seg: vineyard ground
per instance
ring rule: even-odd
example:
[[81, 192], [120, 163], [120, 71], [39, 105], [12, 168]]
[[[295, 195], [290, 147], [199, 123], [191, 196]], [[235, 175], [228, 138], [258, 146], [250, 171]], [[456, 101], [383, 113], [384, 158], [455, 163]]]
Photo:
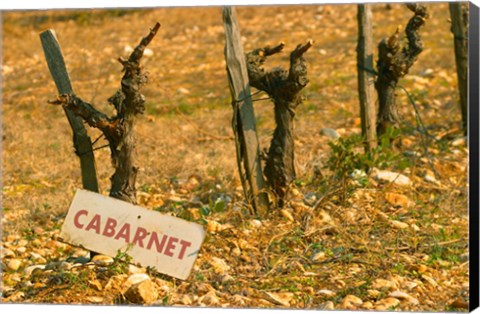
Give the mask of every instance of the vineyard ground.
[[[2, 212], [2, 303], [131, 304], [125, 293], [127, 278], [138, 272], [147, 272], [158, 294], [153, 304], [169, 306], [189, 306], [430, 311], [465, 311], [469, 293], [467, 182], [468, 149], [461, 133], [453, 44], [447, 3], [426, 4], [431, 15], [421, 33], [426, 47], [408, 75], [400, 82], [413, 96], [430, 135], [428, 154], [440, 177], [432, 179], [430, 164], [416, 126], [415, 113], [405, 94], [399, 90], [398, 103], [402, 119], [401, 148], [393, 148], [377, 168], [404, 174], [413, 183], [408, 187], [382, 182], [371, 173], [362, 182], [348, 181], [348, 189], [333, 190], [336, 172], [327, 168], [334, 152], [329, 143], [332, 139], [319, 133], [322, 128], [334, 128], [344, 140], [360, 132], [356, 68], [356, 7], [352, 5], [261, 6], [236, 8], [246, 51], [284, 41], [287, 52], [311, 38], [315, 45], [306, 55], [310, 82], [303, 92], [306, 100], [297, 110], [295, 126], [297, 178], [284, 211], [276, 209], [262, 218], [247, 211], [237, 172], [231, 120], [232, 112], [223, 55], [224, 35], [220, 7], [186, 8], [160, 8], [152, 10], [64, 11], [9, 12], [3, 15], [2, 112], [3, 207]], [[87, 252], [55, 240], [73, 196], [81, 184], [78, 160], [73, 153], [70, 127], [61, 109], [46, 103], [57, 96], [45, 62], [38, 34], [49, 27], [57, 31], [76, 94], [106, 112], [112, 112], [105, 100], [118, 89], [122, 70], [116, 58], [126, 55], [158, 20], [162, 25], [143, 64], [150, 77], [145, 89], [146, 113], [139, 119], [137, 129], [139, 203], [144, 207], [204, 224], [208, 234], [190, 277], [184, 282], [118, 261], [122, 254], [102, 265], [81, 260]], [[399, 24], [405, 26], [411, 13], [401, 4], [373, 5], [374, 43], [393, 33]], [[260, 143], [266, 149], [274, 128], [272, 103], [264, 100], [254, 103]], [[112, 170], [107, 149], [95, 150], [101, 193], [107, 194]], [[288, 53], [283, 53], [269, 59], [267, 67], [288, 65]], [[357, 153], [362, 149], [358, 145], [347, 148]], [[93, 139], [100, 135], [93, 130], [90, 134]], [[323, 176], [313, 176], [318, 168]], [[106, 144], [102, 138], [96, 145]]]

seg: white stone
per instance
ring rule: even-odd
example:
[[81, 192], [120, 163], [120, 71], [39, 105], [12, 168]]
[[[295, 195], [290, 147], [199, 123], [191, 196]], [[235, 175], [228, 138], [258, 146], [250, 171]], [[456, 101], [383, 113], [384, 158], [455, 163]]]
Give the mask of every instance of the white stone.
[[15, 257], [15, 253], [11, 250], [7, 248], [2, 248], [1, 253], [3, 258]]
[[154, 284], [153, 284], [151, 280], [145, 280], [131, 286], [124, 294], [127, 299], [131, 302], [137, 304], [149, 304], [157, 300], [159, 295]]
[[220, 301], [216, 295], [214, 291], [212, 291], [208, 293], [200, 298], [199, 297], [199, 302], [203, 303], [208, 306], [217, 305]]
[[92, 259], [95, 265], [102, 266], [108, 266], [112, 264], [113, 264], [114, 260], [112, 257], [104, 255], [95, 255]]
[[319, 261], [324, 260], [326, 256], [325, 252], [322, 251], [317, 253], [312, 257], [312, 261]]
[[389, 171], [375, 169], [371, 171], [374, 178], [375, 179], [382, 182], [386, 182], [401, 186], [411, 186], [412, 184], [411, 180], [407, 177], [404, 175], [397, 173]]
[[215, 272], [215, 273], [223, 275], [227, 273], [230, 269], [230, 267], [226, 262], [226, 261], [220, 258], [214, 257], [212, 257], [209, 262], [213, 267]]
[[320, 130], [320, 134], [328, 137], [332, 139], [338, 139], [340, 136], [338, 132], [334, 129], [330, 128], [323, 128]]
[[465, 144], [465, 138], [463, 137], [459, 138], [458, 138], [454, 140], [451, 144], [451, 145], [455, 147], [460, 146], [464, 146]]
[[43, 257], [39, 254], [34, 252], [30, 252], [30, 256], [35, 260], [37, 260]]
[[333, 291], [326, 289], [322, 289], [318, 291], [317, 290], [317, 294], [324, 295], [328, 297], [332, 297], [336, 295], [337, 294]]
[[380, 278], [378, 278], [374, 280], [372, 284], [372, 288], [377, 290], [388, 289], [395, 289], [397, 288], [397, 284], [393, 281]]
[[261, 221], [256, 219], [252, 219], [251, 221], [250, 219], [250, 225], [254, 228], [260, 228], [262, 226], [262, 222]]
[[320, 310], [334, 310], [335, 308], [334, 303], [332, 301], [328, 301], [320, 305]]
[[391, 297], [402, 300], [405, 300], [412, 304], [418, 305], [419, 303], [418, 299], [415, 298], [404, 292], [400, 291], [396, 290], [398, 291], [394, 291], [389, 294], [389, 297]]
[[276, 293], [264, 291], [261, 292], [261, 297], [265, 300], [266, 300], [274, 304], [283, 306], [288, 307], [290, 306], [290, 301], [291, 301], [293, 297], [293, 293]]
[[150, 280], [150, 278], [147, 274], [143, 273], [137, 273], [139, 274], [134, 274], [128, 277], [126, 281], [123, 284], [123, 290], [127, 290], [129, 288], [133, 285], [141, 282], [146, 280]]
[[358, 307], [363, 304], [363, 301], [359, 298], [356, 296], [352, 295], [348, 295], [343, 299], [341, 304], [343, 308], [348, 309], [354, 309], [357, 307]]
[[378, 310], [384, 311], [393, 309], [400, 305], [400, 300], [397, 299], [392, 297], [388, 297], [379, 301], [375, 304], [375, 309]]
[[144, 273], [147, 271], [143, 268], [138, 267], [134, 265], [129, 264], [131, 265], [128, 266], [128, 270], [129, 274], [135, 274]]
[[391, 226], [397, 229], [405, 229], [409, 227], [410, 226], [406, 223], [395, 220], [390, 220], [389, 222]]
[[188, 89], [180, 87], [180, 88], [177, 89], [177, 92], [181, 94], [190, 94], [190, 91]]
[[292, 222], [294, 222], [294, 218], [292, 214], [289, 210], [285, 209], [284, 209], [280, 210], [281, 217], [282, 216], [288, 220]]
[[154, 54], [153, 50], [149, 49], [150, 48], [145, 48], [143, 55], [148, 58], [149, 57], [153, 56]]
[[19, 269], [22, 263], [20, 260], [16, 259], [12, 259], [6, 262], [6, 264], [7, 268], [11, 270], [15, 271]]
[[20, 254], [21, 254], [25, 253], [27, 249], [25, 248], [27, 247], [22, 246], [17, 248], [16, 249], [15, 251]]

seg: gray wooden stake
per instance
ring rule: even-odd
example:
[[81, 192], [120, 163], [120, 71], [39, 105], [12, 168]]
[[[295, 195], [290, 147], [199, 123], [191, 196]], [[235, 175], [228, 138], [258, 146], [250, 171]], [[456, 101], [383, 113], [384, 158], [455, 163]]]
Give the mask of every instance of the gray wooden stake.
[[233, 129], [235, 133], [235, 137], [237, 152], [237, 160], [241, 179], [245, 195], [247, 199], [259, 214], [265, 213], [269, 208], [269, 204], [267, 191], [262, 171], [260, 159], [260, 150], [258, 138], [256, 130], [256, 123], [251, 96], [245, 56], [241, 42], [241, 38], [234, 8], [227, 6], [223, 8], [223, 19], [226, 36], [225, 55], [227, 67], [228, 80], [232, 97], [232, 103], [234, 111], [233, 120]]
[[[64, 108], [65, 113], [73, 132], [73, 140], [75, 151], [80, 160], [81, 168], [81, 172], [83, 188], [95, 192], [99, 191], [97, 182], [95, 161], [91, 139], [88, 135], [81, 119], [68, 109]], [[41, 33], [40, 37], [45, 56], [50, 72], [55, 83], [59, 94], [73, 94], [73, 91], [60, 46], [53, 30], [48, 30]]]
[[358, 10], [357, 14], [358, 28], [357, 62], [358, 68], [358, 88], [360, 105], [360, 109], [362, 133], [366, 140], [366, 151], [370, 151], [377, 146], [376, 121], [374, 76], [373, 71], [373, 49], [372, 26], [371, 20], [372, 16], [371, 10], [369, 4], [358, 4]]

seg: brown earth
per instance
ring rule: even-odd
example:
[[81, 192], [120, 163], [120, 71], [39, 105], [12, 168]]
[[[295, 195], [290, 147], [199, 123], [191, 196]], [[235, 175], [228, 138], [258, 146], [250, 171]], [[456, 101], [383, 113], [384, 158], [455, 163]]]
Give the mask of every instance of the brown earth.
[[[125, 279], [134, 272], [148, 272], [158, 294], [153, 304], [193, 306], [411, 310], [420, 311], [464, 310], [468, 298], [468, 238], [467, 178], [468, 150], [459, 130], [460, 116], [448, 8], [445, 3], [427, 4], [431, 17], [421, 31], [426, 47], [408, 75], [399, 82], [413, 95], [422, 119], [434, 139], [429, 140], [429, 156], [440, 176], [435, 181], [416, 126], [414, 109], [403, 92], [398, 90], [398, 101], [402, 118], [402, 148], [384, 154], [386, 161], [374, 166], [406, 175], [413, 183], [409, 188], [385, 183], [371, 175], [357, 187], [350, 178], [347, 189], [332, 191], [338, 170], [321, 168], [323, 178], [314, 178], [314, 165], [328, 165], [333, 153], [327, 137], [320, 134], [322, 128], [334, 128], [344, 139], [359, 133], [356, 69], [356, 9], [355, 5], [263, 6], [236, 8], [246, 51], [285, 40], [288, 52], [312, 37], [316, 45], [306, 54], [310, 83], [303, 92], [307, 99], [298, 109], [295, 122], [297, 178], [286, 208], [260, 218], [246, 210], [236, 167], [231, 118], [232, 114], [223, 54], [224, 38], [220, 7], [142, 10], [6, 12], [3, 20], [2, 109], [3, 119], [2, 302], [41, 303], [123, 304], [132, 301], [125, 297]], [[106, 112], [112, 113], [105, 100], [119, 87], [121, 65], [115, 59], [128, 53], [158, 20], [163, 25], [149, 48], [154, 53], [143, 61], [150, 75], [145, 91], [147, 113], [138, 122], [139, 203], [145, 207], [205, 224], [208, 234], [190, 277], [183, 282], [149, 270], [132, 268], [116, 259], [103, 265], [73, 259], [88, 253], [55, 240], [75, 190], [81, 186], [78, 160], [72, 150], [71, 132], [62, 110], [47, 103], [57, 92], [48, 72], [38, 35], [47, 28], [56, 29], [76, 94]], [[373, 6], [375, 42], [393, 33], [399, 24], [406, 25], [411, 13], [403, 5], [392, 4], [390, 10], [384, 5]], [[274, 128], [272, 104], [268, 101], [254, 102], [261, 147], [267, 148]], [[107, 149], [95, 151], [102, 193], [107, 194], [112, 170]], [[268, 66], [288, 65], [288, 53], [270, 59]], [[418, 152], [420, 157], [408, 157], [406, 168], [398, 163], [404, 152]], [[32, 271], [31, 265], [42, 265], [46, 268]], [[93, 139], [100, 134], [90, 130]]]

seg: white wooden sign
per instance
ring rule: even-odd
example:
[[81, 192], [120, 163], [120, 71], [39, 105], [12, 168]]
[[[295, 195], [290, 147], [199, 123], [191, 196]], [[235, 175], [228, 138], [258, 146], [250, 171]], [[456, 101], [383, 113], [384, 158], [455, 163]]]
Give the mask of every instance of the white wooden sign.
[[119, 250], [123, 251], [127, 250], [127, 254], [132, 257], [133, 261], [145, 266], [155, 267], [157, 271], [181, 279], [186, 279], [189, 275], [201, 246], [206, 232], [201, 225], [140, 207], [129, 203], [89, 191], [79, 189], [76, 193], [62, 227], [61, 236], [68, 243], [110, 256], [115, 256]]

